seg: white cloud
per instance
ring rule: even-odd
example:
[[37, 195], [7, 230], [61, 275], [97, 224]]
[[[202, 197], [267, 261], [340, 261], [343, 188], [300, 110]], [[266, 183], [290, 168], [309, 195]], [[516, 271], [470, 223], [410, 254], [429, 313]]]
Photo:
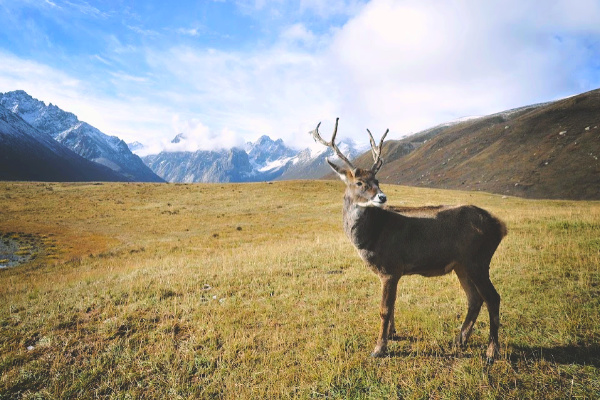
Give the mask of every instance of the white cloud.
[[[392, 131], [392, 136], [425, 128], [446, 120], [473, 114], [484, 114], [572, 93], [578, 91], [574, 70], [579, 69], [589, 61], [580, 42], [571, 38], [571, 43], [559, 43], [554, 37], [554, 32], [572, 35], [600, 28], [592, 28], [592, 21], [600, 18], [596, 7], [577, 9], [562, 6], [567, 2], [553, 2], [547, 14], [532, 2], [454, 2], [374, 0], [338, 32], [333, 41], [331, 58], [339, 72], [339, 87], [348, 91], [342, 97], [342, 113], [355, 116], [362, 121], [386, 121]], [[582, 16], [590, 12], [596, 13], [595, 17]]]
[[234, 131], [224, 128], [220, 131], [216, 131], [212, 130], [198, 119], [194, 118], [188, 119], [183, 118], [179, 115], [175, 115], [172, 122], [174, 131], [178, 132], [183, 134], [183, 138], [177, 143], [163, 143], [163, 150], [168, 151], [188, 151], [228, 149], [234, 147], [243, 147], [245, 143], [244, 139]]
[[290, 44], [294, 44], [298, 43], [307, 46], [311, 46], [317, 39], [314, 33], [308, 30], [304, 25], [300, 23], [296, 23], [283, 30], [280, 36], [282, 40], [286, 43]]
[[175, 31], [180, 34], [189, 36], [196, 37], [200, 36], [201, 30], [202, 29], [196, 28], [179, 28]]
[[333, 109], [334, 99], [327, 93], [334, 90], [321, 77], [322, 63], [313, 55], [297, 51], [290, 51], [280, 47], [257, 53], [225, 52], [214, 50], [199, 51], [189, 47], [171, 48], [167, 55], [160, 52], [150, 52], [147, 59], [155, 70], [168, 71], [169, 80], [162, 95], [186, 110], [188, 114], [194, 114], [213, 130], [219, 132], [227, 128], [249, 138], [264, 134], [282, 138], [292, 145], [308, 144], [307, 130], [324, 111]]
[[9, 53], [0, 52], [0, 59], [2, 59], [0, 74], [0, 87], [5, 91], [20, 89], [24, 90], [33, 95], [33, 93], [39, 93], [39, 96], [45, 96], [43, 99], [47, 102], [59, 98], [67, 96], [75, 95], [79, 92], [83, 85], [82, 81], [60, 71], [39, 63], [22, 59]]

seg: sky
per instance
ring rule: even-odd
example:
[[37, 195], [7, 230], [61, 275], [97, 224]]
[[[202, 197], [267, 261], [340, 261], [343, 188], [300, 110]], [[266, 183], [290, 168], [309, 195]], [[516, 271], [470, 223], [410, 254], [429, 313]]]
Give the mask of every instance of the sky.
[[368, 127], [376, 138], [389, 128], [388, 139], [397, 139], [442, 123], [470, 116], [485, 115], [531, 104], [558, 99], [600, 88], [600, 0], [289, 0], [198, 0], [161, 1], [107, 0], [0, 0], [0, 92], [23, 89], [35, 98], [69, 111], [107, 134], [146, 144], [148, 153], [164, 149], [179, 132], [191, 138], [189, 150], [227, 148], [268, 135], [298, 149], [314, 145], [309, 133], [322, 120], [321, 131], [327, 140], [337, 117], [341, 118], [337, 138], [366, 143]]

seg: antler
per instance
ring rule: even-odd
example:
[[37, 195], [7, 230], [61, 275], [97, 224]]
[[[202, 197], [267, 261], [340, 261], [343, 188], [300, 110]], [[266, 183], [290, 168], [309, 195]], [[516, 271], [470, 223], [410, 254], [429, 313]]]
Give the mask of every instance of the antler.
[[389, 131], [388, 128], [381, 138], [380, 143], [378, 147], [376, 146], [375, 141], [369, 129], [367, 129], [370, 138], [371, 148], [372, 154], [374, 159], [374, 163], [371, 170], [375, 175], [377, 173], [383, 164], [384, 161], [381, 158], [381, 152], [384, 140]]
[[321, 123], [317, 125], [316, 129], [310, 132], [314, 140], [324, 145], [333, 149], [338, 157], [344, 162], [353, 170], [356, 170], [356, 168], [344, 155], [340, 150], [335, 143], [335, 138], [337, 134], [337, 130], [339, 118], [336, 118], [336, 121], [334, 130], [331, 141], [327, 142], [319, 135], [318, 129]]

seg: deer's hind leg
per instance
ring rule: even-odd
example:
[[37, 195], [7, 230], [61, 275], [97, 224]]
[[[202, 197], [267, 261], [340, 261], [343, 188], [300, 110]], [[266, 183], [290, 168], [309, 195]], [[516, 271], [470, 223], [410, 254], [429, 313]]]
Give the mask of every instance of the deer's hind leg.
[[489, 313], [490, 326], [489, 343], [486, 354], [488, 363], [493, 363], [495, 358], [497, 358], [499, 354], [499, 345], [498, 334], [500, 322], [499, 314], [500, 304], [500, 296], [496, 290], [489, 277], [489, 267], [469, 277], [476, 287], [478, 292], [485, 303]]
[[399, 278], [387, 276], [380, 277], [382, 286], [382, 297], [380, 307], [380, 311], [381, 325], [378, 340], [374, 350], [371, 355], [374, 357], [382, 357], [386, 355], [387, 351], [387, 344], [389, 337], [393, 334], [394, 326], [394, 311], [397, 289]]
[[468, 311], [459, 333], [454, 341], [457, 346], [464, 346], [467, 342], [472, 332], [473, 327], [478, 317], [484, 300], [479, 293], [475, 285], [467, 275], [464, 270], [457, 268], [455, 271], [459, 279], [459, 281], [467, 297], [468, 307]]

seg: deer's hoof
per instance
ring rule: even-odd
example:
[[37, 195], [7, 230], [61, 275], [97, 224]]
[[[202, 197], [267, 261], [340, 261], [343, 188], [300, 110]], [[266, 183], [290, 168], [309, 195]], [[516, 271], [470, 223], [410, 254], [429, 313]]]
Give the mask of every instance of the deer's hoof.
[[487, 350], [486, 355], [487, 365], [491, 365], [494, 363], [495, 359], [499, 357], [499, 353], [498, 346], [496, 343], [490, 343], [490, 344]]
[[456, 336], [454, 342], [455, 346], [462, 348], [465, 348], [467, 344], [470, 334], [470, 332], [464, 332], [461, 330]]
[[385, 349], [376, 349], [371, 353], [371, 357], [376, 358], [381, 358], [386, 356], [387, 354], [387, 350]]

